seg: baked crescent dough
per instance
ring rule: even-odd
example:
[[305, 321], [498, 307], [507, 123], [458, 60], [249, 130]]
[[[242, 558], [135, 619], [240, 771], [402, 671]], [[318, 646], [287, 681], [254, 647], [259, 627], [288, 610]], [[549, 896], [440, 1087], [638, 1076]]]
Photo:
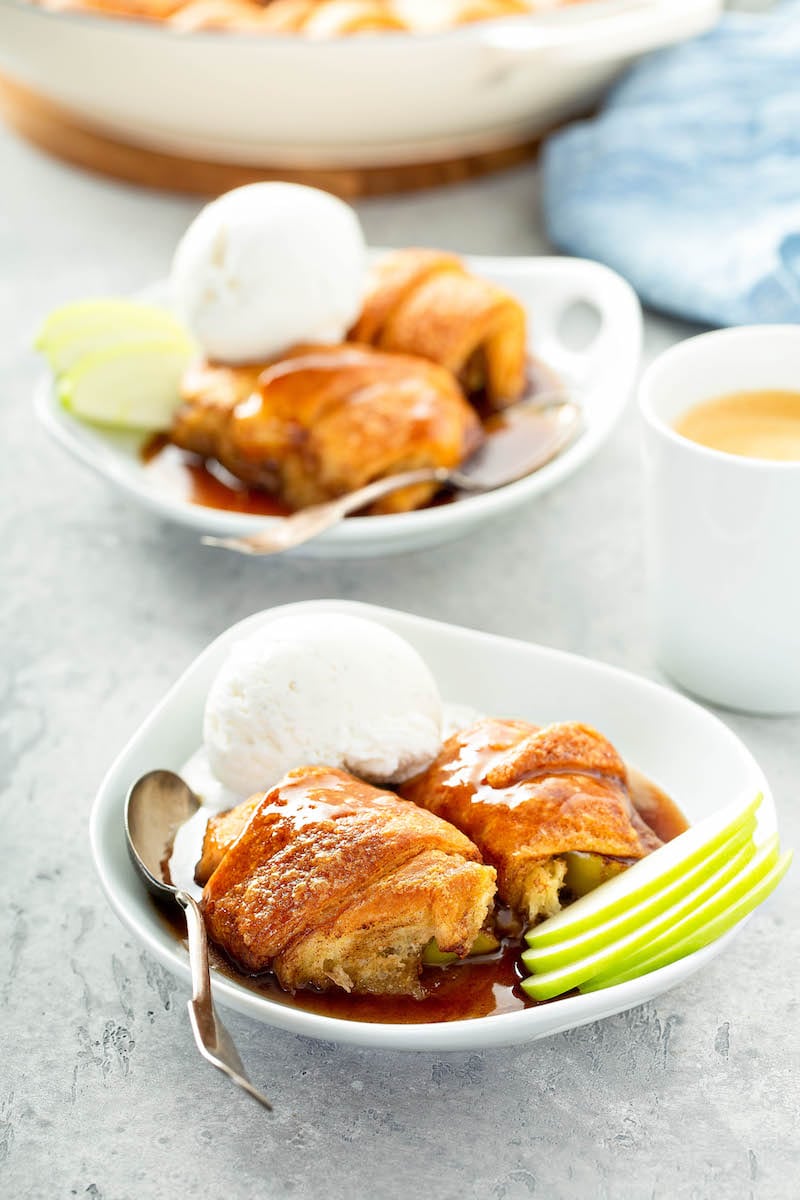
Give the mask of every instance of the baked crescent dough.
[[258, 33], [298, 33], [320, 38], [369, 32], [404, 31], [418, 33], [438, 32], [468, 23], [518, 15], [581, 0], [186, 0], [34, 0], [43, 7], [50, 9], [100, 12], [106, 15], [167, 22], [184, 31], [200, 29], [227, 29]]
[[498, 870], [498, 897], [528, 920], [559, 911], [559, 892], [566, 871], [565, 852], [578, 851], [638, 860], [661, 843], [637, 815], [630, 800], [626, 766], [610, 742], [590, 727], [570, 722], [540, 728], [527, 722], [485, 719], [449, 738], [433, 766], [400, 789], [403, 795], [454, 824], [475, 842], [485, 859]]
[[[203, 364], [188, 370], [182, 385], [183, 404], [177, 413], [169, 436], [176, 445], [207, 458], [216, 458], [243, 482], [275, 494], [293, 510], [349, 493], [377, 478], [420, 467], [456, 467], [480, 445], [483, 435], [479, 420], [448, 371], [428, 361], [347, 343], [339, 345], [298, 347], [275, 363], [241, 367]], [[398, 512], [418, 507], [430, 500], [438, 485], [424, 484], [392, 493], [374, 506], [374, 512]]]
[[210, 821], [198, 874], [205, 882], [202, 905], [209, 936], [244, 970], [256, 973], [271, 968], [284, 988], [328, 988], [332, 983], [352, 992], [418, 994], [422, 951], [433, 936], [442, 950], [466, 956], [485, 919], [495, 891], [495, 871], [482, 863], [477, 848], [452, 825], [389, 792], [373, 788], [345, 772], [325, 767], [303, 767], [289, 773], [271, 792]]
[[252, 0], [191, 0], [184, 4], [172, 15], [170, 23], [173, 28], [185, 32], [205, 30], [236, 30], [242, 32], [265, 32], [265, 10], [262, 5]]
[[519, 398], [526, 386], [526, 312], [515, 298], [497, 286], [470, 273], [456, 256], [435, 250], [405, 249], [390, 253], [376, 264], [370, 275], [363, 312], [349, 334], [352, 341], [370, 344], [387, 351], [416, 355], [440, 364], [454, 375], [472, 401], [491, 410], [501, 409]]

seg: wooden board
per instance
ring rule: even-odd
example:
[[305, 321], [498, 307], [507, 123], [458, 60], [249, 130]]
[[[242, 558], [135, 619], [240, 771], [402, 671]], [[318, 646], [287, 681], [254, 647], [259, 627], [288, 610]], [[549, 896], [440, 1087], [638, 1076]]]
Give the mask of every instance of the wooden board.
[[285, 180], [318, 187], [348, 199], [416, 190], [456, 183], [516, 165], [535, 156], [542, 136], [523, 143], [465, 157], [415, 164], [343, 168], [276, 168], [186, 158], [118, 140], [81, 122], [76, 116], [18, 84], [0, 76], [0, 116], [22, 136], [48, 154], [86, 170], [145, 187], [192, 194], [217, 195], [232, 188], [260, 180]]

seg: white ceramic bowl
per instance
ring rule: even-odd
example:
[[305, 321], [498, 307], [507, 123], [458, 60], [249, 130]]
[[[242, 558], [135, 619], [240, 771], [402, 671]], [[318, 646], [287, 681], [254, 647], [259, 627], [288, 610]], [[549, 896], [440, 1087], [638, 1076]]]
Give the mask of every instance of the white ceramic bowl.
[[378, 34], [319, 41], [297, 36], [175, 32], [166, 27], [87, 14], [48, 11], [19, 0], [0, 0], [0, 69], [99, 130], [138, 145], [206, 159], [279, 167], [351, 167], [427, 161], [480, 152], [521, 141], [588, 105], [633, 56], [708, 29], [720, 12], [721, 0], [599, 0], [534, 16], [476, 24], [434, 35]]
[[639, 391], [644, 430], [646, 535], [651, 613], [656, 656], [667, 673], [693, 693], [721, 705], [763, 714], [800, 713], [800, 462], [762, 460], [723, 453], [693, 442], [674, 431], [674, 421], [698, 403], [741, 391], [776, 390], [797, 391], [800, 378], [800, 325], [743, 327], [716, 331], [685, 340], [659, 356], [646, 372]]
[[[581, 259], [468, 257], [465, 263], [478, 274], [493, 280], [515, 294], [527, 309], [533, 351], [556, 371], [583, 407], [585, 427], [578, 438], [563, 454], [531, 476], [490, 493], [469, 497], [455, 503], [402, 514], [347, 519], [329, 532], [291, 553], [319, 557], [351, 557], [394, 553], [438, 544], [463, 534], [494, 515], [519, 506], [563, 480], [596, 452], [620, 417], [635, 382], [641, 349], [641, 310], [635, 294], [624, 280], [606, 267]], [[37, 414], [48, 431], [72, 454], [148, 509], [201, 533], [230, 536], [251, 533], [273, 519], [201, 507], [174, 497], [156, 486], [143, 467], [140, 455], [141, 438], [102, 429], [77, 420], [58, 403], [50, 375], [39, 384], [35, 399]], [[576, 305], [588, 305], [600, 319], [596, 337], [580, 350], [572, 349], [565, 339], [564, 319], [569, 312], [577, 313]], [[158, 291], [148, 296], [158, 300]]]
[[[767, 780], [743, 743], [713, 715], [680, 695], [615, 668], [558, 651], [443, 624], [372, 606], [340, 601], [313, 601], [260, 612], [227, 630], [199, 656], [150, 715], [111, 767], [94, 802], [90, 828], [92, 851], [102, 886], [118, 917], [154, 957], [188, 983], [189, 969], [186, 953], [158, 916], [127, 856], [123, 830], [124, 794], [135, 779], [156, 766], [178, 770], [201, 743], [204, 701], [209, 687], [233, 643], [267, 622], [292, 613], [348, 613], [381, 622], [412, 643], [430, 665], [446, 699], [466, 704], [484, 712], [542, 722], [577, 719], [599, 727], [626, 759], [664, 788], [693, 824], [740, 797], [764, 796], [759, 818], [758, 841], [775, 831], [776, 815]], [[522, 1011], [450, 1023], [419, 1025], [374, 1024], [330, 1018], [276, 1003], [227, 978], [214, 977], [215, 999], [258, 1020], [302, 1035], [364, 1046], [414, 1050], [462, 1050], [529, 1041], [587, 1023], [633, 1007], [686, 980], [721, 951], [736, 930], [706, 948], [637, 980]]]

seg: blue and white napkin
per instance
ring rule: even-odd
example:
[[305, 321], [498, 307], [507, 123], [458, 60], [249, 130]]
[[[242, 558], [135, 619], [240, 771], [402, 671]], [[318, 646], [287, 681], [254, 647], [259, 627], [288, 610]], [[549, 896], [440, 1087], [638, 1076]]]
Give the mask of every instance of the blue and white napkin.
[[767, 14], [727, 14], [715, 30], [687, 44], [656, 53], [641, 61], [615, 88], [599, 117], [573, 125], [549, 139], [543, 159], [545, 221], [550, 239], [563, 251], [605, 262], [628, 279], [648, 306], [713, 325], [800, 321], [800, 0], [786, 0]]

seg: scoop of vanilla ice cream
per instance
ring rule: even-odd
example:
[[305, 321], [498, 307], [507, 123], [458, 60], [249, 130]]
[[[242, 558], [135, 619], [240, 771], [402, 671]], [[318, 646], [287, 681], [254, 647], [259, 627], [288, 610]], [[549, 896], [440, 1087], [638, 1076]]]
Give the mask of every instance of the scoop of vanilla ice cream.
[[345, 615], [316, 613], [278, 619], [234, 646], [210, 690], [205, 707], [204, 744], [212, 770], [227, 788], [244, 796], [271, 787], [286, 771], [299, 766], [319, 764], [342, 768], [375, 783], [401, 782], [428, 766], [441, 746], [442, 701], [428, 666], [407, 642], [377, 623]]
[[338, 199], [317, 189], [281, 182], [262, 182], [235, 189], [206, 206], [187, 229], [176, 250], [171, 273], [172, 302], [209, 359], [232, 363], [254, 362], [272, 357], [299, 342], [340, 342], [362, 308], [367, 248], [354, 210]]

